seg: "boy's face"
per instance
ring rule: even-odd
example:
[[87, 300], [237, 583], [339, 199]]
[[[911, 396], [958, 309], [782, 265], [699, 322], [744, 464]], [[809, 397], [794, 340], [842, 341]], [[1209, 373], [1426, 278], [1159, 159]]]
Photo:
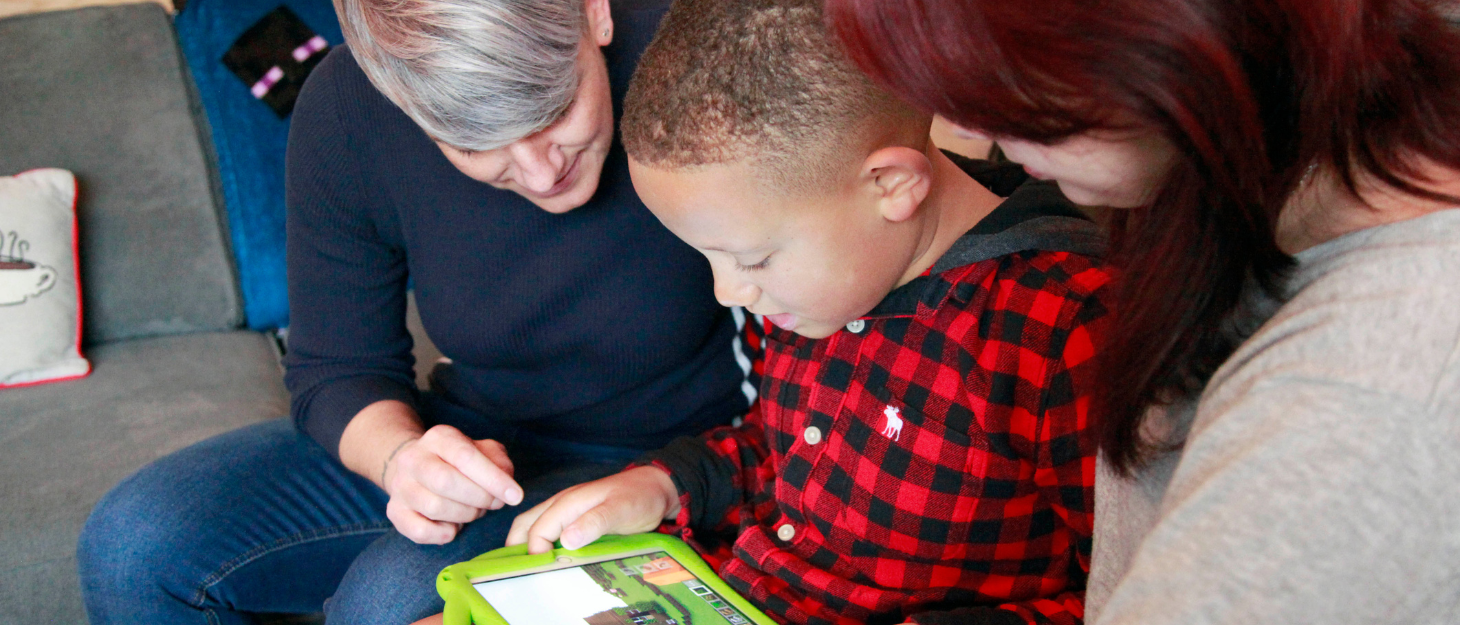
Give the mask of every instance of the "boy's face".
[[742, 306], [767, 317], [778, 326], [810, 338], [825, 338], [868, 312], [899, 284], [917, 252], [918, 234], [909, 224], [889, 222], [880, 215], [874, 194], [851, 173], [840, 187], [821, 192], [775, 190], [764, 174], [744, 162], [672, 169], [657, 169], [629, 160], [634, 185], [642, 200], [669, 230], [705, 255], [713, 270], [716, 298], [725, 306]]

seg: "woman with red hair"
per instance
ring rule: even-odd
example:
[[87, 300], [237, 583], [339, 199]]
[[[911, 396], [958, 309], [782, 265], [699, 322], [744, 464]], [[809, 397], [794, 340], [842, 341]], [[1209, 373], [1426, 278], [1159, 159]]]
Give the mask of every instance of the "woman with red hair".
[[1460, 62], [1460, 29], [1446, 20], [1443, 3], [1420, 0], [827, 0], [827, 17], [857, 63], [887, 87], [976, 135], [989, 137], [1036, 176], [1054, 179], [1075, 202], [1123, 208], [1113, 219], [1111, 260], [1122, 270], [1120, 318], [1105, 362], [1107, 411], [1087, 620], [1097, 623], [1460, 623], [1460, 488], [1460, 210]]

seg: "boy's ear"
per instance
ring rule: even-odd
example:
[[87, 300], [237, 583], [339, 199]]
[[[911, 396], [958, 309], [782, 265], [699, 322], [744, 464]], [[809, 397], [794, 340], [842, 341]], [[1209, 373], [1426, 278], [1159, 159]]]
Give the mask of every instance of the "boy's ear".
[[585, 0], [585, 15], [590, 37], [600, 47], [607, 45], [612, 41], [613, 27], [609, 0]]
[[926, 155], [915, 149], [895, 146], [882, 148], [873, 152], [864, 160], [862, 173], [877, 201], [879, 211], [884, 218], [893, 222], [901, 222], [913, 217], [932, 188], [932, 165]]

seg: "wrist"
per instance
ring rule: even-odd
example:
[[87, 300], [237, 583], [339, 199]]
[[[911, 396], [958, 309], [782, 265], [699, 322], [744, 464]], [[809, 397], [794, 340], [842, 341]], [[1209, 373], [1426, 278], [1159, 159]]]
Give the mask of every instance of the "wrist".
[[654, 465], [639, 467], [644, 470], [644, 474], [649, 478], [656, 487], [663, 500], [665, 510], [661, 520], [672, 521], [677, 517], [681, 509], [679, 492], [670, 475], [665, 469]]
[[346, 427], [340, 442], [340, 458], [346, 468], [374, 482], [384, 490], [387, 470], [386, 459], [399, 452], [408, 442], [420, 438], [424, 433], [420, 419], [408, 405], [392, 400], [384, 400], [372, 404], [361, 410]]
[[421, 435], [412, 435], [401, 440], [385, 458], [382, 462], [379, 477], [379, 484], [382, 489], [389, 491], [388, 484], [389, 484], [388, 477], [392, 462], [396, 457], [407, 445], [420, 439]]

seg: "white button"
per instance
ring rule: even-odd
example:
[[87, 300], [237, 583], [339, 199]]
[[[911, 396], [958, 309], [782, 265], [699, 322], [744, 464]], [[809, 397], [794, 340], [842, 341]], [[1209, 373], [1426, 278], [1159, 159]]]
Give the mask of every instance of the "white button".
[[777, 535], [780, 540], [790, 542], [794, 537], [796, 532], [794, 527], [788, 523], [779, 527], [777, 531]]
[[822, 434], [819, 428], [812, 426], [808, 426], [803, 433], [803, 437], [806, 443], [810, 445], [815, 445], [822, 441]]
[[865, 328], [865, 321], [860, 319], [849, 322], [846, 326], [847, 330], [853, 333], [861, 333]]

